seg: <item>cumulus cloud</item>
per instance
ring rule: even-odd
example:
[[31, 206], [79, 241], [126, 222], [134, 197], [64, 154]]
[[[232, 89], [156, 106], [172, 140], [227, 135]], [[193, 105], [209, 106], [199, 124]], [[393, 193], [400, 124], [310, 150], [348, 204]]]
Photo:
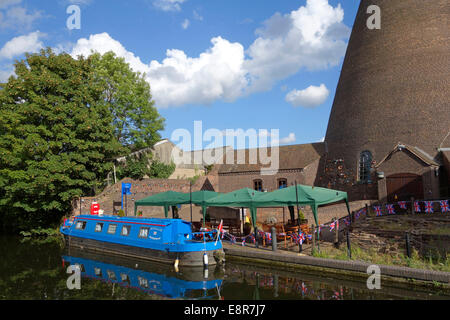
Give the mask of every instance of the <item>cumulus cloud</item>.
[[273, 145], [279, 145], [292, 143], [296, 141], [296, 138], [295, 133], [289, 133], [289, 135], [280, 139], [279, 138], [278, 134], [273, 134], [273, 131], [269, 132], [268, 130], [260, 130], [258, 134], [260, 138], [270, 138], [270, 144]]
[[185, 19], [182, 23], [181, 25], [184, 30], [185, 30], [189, 27], [190, 23], [191, 22], [187, 19]]
[[195, 20], [203, 21], [204, 18], [195, 10], [193, 12], [193, 16]]
[[[283, 144], [287, 144], [292, 143], [296, 141], [296, 138], [295, 133], [291, 133], [286, 137], [282, 138], [278, 141], [277, 141], [279, 145]], [[272, 141], [273, 145], [275, 142], [276, 141]]]
[[[112, 38], [107, 32], [99, 34], [91, 35], [88, 39], [84, 38], [79, 39], [72, 49], [71, 53], [72, 57], [77, 58], [80, 54], [86, 57], [92, 54], [93, 52], [97, 52], [101, 54], [105, 54], [106, 52], [113, 51], [116, 55], [125, 59], [125, 60], [130, 66], [134, 71], [143, 73], [148, 72], [149, 68], [148, 65], [144, 64], [139, 57], [136, 57], [133, 53], [129, 51], [118, 41]], [[67, 48], [67, 43], [65, 47]]]
[[335, 8], [328, 4], [328, 0], [308, 0], [306, 5], [288, 14], [282, 15], [277, 13], [263, 23], [263, 27], [255, 32], [259, 36], [247, 50], [250, 59], [246, 60], [245, 67], [248, 71], [251, 79], [250, 91], [269, 90], [275, 82], [295, 74], [302, 68], [310, 70], [319, 70], [338, 65], [345, 52], [347, 45], [345, 39], [350, 35], [350, 29], [343, 24], [344, 12], [340, 5]]
[[[36, 11], [29, 13], [25, 8], [18, 6], [13, 6], [8, 9], [4, 12], [0, 12], [0, 29], [13, 29], [21, 31], [27, 30], [31, 29], [35, 21], [43, 17], [42, 12]], [[0, 9], [5, 9], [11, 5], [16, 4], [21, 2], [11, 0], [7, 1], [0, 2]]]
[[179, 11], [181, 10], [181, 6], [179, 6], [187, 0], [155, 0], [153, 3], [153, 4], [156, 8], [161, 10], [164, 11]]
[[292, 105], [297, 107], [298, 106], [313, 108], [322, 104], [325, 102], [329, 95], [329, 91], [325, 85], [321, 84], [320, 86], [310, 86], [303, 90], [293, 90], [289, 92], [286, 96], [285, 100]]
[[16, 37], [7, 42], [0, 50], [0, 59], [11, 59], [15, 57], [23, 54], [27, 52], [32, 53], [36, 52], [43, 48], [43, 44], [41, 40], [40, 40], [45, 34], [38, 31], [25, 35]]
[[[188, 57], [184, 51], [177, 49], [166, 50], [166, 57], [161, 61], [154, 60], [147, 64], [106, 33], [92, 35], [87, 39], [80, 39], [73, 47], [72, 54], [75, 58], [78, 54], [89, 55], [93, 50], [103, 54], [108, 51], [112, 51], [127, 61], [134, 70], [145, 74], [151, 86], [153, 97], [158, 107], [180, 106], [187, 104], [198, 104], [207, 105], [219, 100], [231, 102], [240, 97], [257, 92], [268, 90], [278, 81], [297, 73], [303, 68], [310, 70], [323, 69], [337, 65], [346, 52], [346, 40], [351, 30], [343, 24], [343, 10], [340, 6], [332, 7], [327, 0], [308, 0], [305, 5], [296, 10], [284, 15], [277, 13], [263, 23], [262, 27], [256, 31], [257, 38], [246, 51], [242, 44], [219, 37], [212, 38], [210, 47], [196, 57]], [[160, 4], [164, 3], [174, 10], [185, 0], [159, 0]], [[305, 95], [293, 93], [289, 96], [293, 103], [317, 89], [308, 89]], [[321, 95], [315, 97], [316, 104], [324, 95], [324, 87], [318, 87]], [[303, 98], [302, 105], [311, 106], [314, 102]]]
[[21, 3], [22, 0], [0, 0], [0, 9], [3, 9], [8, 7], [14, 5]]
[[212, 47], [194, 58], [188, 57], [182, 50], [167, 50], [166, 57], [161, 63], [157, 61], [151, 61], [150, 65], [150, 69], [147, 75], [149, 81], [152, 86], [152, 90], [155, 100], [160, 107], [197, 103], [204, 104], [209, 104], [217, 100], [222, 99], [226, 101], [232, 101], [242, 95], [242, 91], [247, 84], [243, 68], [244, 56], [244, 49], [242, 45], [238, 43], [232, 43], [227, 40], [220, 37], [211, 39]]

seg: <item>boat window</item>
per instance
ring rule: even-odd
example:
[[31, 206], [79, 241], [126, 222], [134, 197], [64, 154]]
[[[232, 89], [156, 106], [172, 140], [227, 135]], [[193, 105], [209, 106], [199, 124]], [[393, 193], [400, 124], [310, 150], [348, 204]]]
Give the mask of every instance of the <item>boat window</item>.
[[130, 283], [130, 282], [129, 278], [127, 274], [122, 273], [120, 274], [121, 278], [122, 283], [123, 282]]
[[95, 228], [95, 232], [101, 232], [103, 228], [103, 225], [105, 224], [101, 223], [97, 223]]
[[84, 230], [86, 226], [86, 221], [77, 221], [76, 225], [76, 229], [80, 230]]
[[108, 228], [108, 234], [114, 234], [116, 233], [117, 225], [115, 224], [110, 224]]
[[75, 265], [79, 267], [80, 271], [80, 272], [84, 273], [85, 272], [85, 268], [83, 264], [81, 264], [75, 263]]
[[102, 272], [100, 268], [96, 268], [95, 266], [94, 271], [96, 276], [101, 277], [102, 277]]
[[139, 284], [141, 287], [148, 288], [148, 280], [146, 278], [138, 277]]
[[121, 235], [126, 236], [128, 236], [130, 233], [131, 226], [123, 226], [122, 228]]
[[149, 228], [147, 227], [141, 227], [140, 231], [139, 232], [139, 238], [146, 238], [144, 239], [148, 238], [149, 232]]
[[107, 272], [109, 279], [113, 280], [117, 280], [115, 272], [110, 270], [107, 270]]

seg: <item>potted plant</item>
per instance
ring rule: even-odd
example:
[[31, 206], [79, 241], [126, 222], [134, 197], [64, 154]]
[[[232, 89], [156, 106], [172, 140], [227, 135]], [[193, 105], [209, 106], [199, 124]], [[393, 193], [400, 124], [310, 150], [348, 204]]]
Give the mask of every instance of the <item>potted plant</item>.
[[299, 217], [301, 226], [303, 224], [308, 224], [308, 219], [305, 218], [304, 214], [300, 209], [299, 212]]

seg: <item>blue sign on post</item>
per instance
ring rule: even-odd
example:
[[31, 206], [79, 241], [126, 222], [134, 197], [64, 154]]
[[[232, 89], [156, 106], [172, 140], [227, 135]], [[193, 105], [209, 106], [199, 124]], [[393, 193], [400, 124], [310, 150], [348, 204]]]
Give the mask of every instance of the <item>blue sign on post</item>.
[[124, 201], [123, 203], [123, 196], [126, 195], [131, 195], [131, 183], [122, 183], [122, 204], [121, 208], [123, 209], [124, 206], [123, 205]]

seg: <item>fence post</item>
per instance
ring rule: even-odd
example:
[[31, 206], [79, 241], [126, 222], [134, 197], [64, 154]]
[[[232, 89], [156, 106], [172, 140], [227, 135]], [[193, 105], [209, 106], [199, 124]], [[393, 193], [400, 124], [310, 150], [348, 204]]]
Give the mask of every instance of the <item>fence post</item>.
[[273, 226], [271, 230], [272, 244], [272, 251], [277, 251], [277, 237], [276, 228], [274, 227]]
[[[299, 238], [299, 253], [301, 253], [303, 251], [302, 244]], [[302, 233], [299, 227], [298, 235], [300, 238], [301, 233]]]
[[334, 218], [335, 228], [335, 233], [334, 246], [337, 248], [339, 248], [339, 234], [338, 225], [338, 221], [337, 217]]
[[316, 229], [314, 224], [311, 225], [312, 234], [312, 238], [311, 238], [312, 240], [311, 255], [314, 255], [315, 251], [315, 233]]
[[348, 228], [346, 234], [347, 245], [347, 249], [348, 257], [351, 259], [352, 258], [351, 253], [351, 249], [350, 236], [350, 232]]
[[406, 247], [406, 251], [408, 258], [411, 258], [411, 252], [410, 241], [409, 232], [407, 232], [405, 233]]

